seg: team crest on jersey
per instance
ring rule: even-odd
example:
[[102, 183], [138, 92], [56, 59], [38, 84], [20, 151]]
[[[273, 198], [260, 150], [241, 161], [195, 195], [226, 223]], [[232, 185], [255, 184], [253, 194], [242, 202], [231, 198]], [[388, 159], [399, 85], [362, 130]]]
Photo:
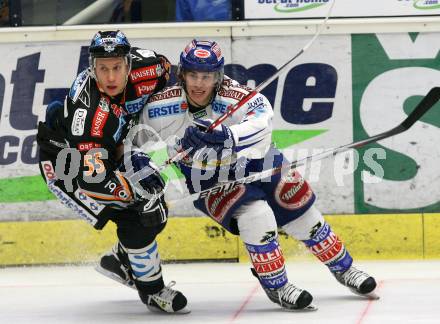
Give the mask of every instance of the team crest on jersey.
[[295, 170], [290, 170], [287, 175], [283, 177], [277, 185], [274, 195], [274, 197], [278, 204], [283, 207], [290, 210], [295, 210], [300, 208], [304, 206], [311, 200], [313, 196], [313, 192], [309, 185], [299, 173]]
[[100, 101], [98, 105], [98, 109], [99, 108], [103, 111], [108, 113], [110, 110], [109, 106], [110, 102], [108, 98], [104, 96], [101, 96]]
[[227, 213], [234, 204], [242, 197], [246, 190], [244, 185], [234, 187], [229, 190], [225, 190], [211, 195], [205, 198], [205, 205], [211, 217], [218, 222], [221, 223]]

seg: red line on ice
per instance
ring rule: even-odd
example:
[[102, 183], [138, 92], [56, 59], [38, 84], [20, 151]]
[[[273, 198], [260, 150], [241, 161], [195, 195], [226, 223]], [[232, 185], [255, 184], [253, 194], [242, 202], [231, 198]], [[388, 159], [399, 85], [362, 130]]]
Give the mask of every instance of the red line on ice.
[[[360, 317], [356, 323], [357, 324], [362, 324], [363, 321], [366, 317], [370, 310], [373, 303], [374, 302], [378, 300], [372, 300], [370, 299], [367, 304], [365, 308], [361, 314]], [[382, 287], [384, 283], [384, 280], [380, 281], [375, 291], [377, 294], [379, 291]]]
[[254, 287], [243, 302], [240, 307], [235, 313], [229, 323], [233, 323], [240, 315], [246, 306], [248, 304], [255, 294], [260, 286], [260, 284], [256, 284]]

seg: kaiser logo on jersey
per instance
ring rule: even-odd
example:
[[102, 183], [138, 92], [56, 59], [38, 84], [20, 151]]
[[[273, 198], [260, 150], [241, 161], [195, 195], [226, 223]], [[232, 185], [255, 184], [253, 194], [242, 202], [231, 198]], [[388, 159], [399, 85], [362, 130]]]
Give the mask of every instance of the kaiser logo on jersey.
[[103, 136], [103, 129], [108, 118], [109, 112], [110, 111], [106, 111], [100, 106], [98, 106], [98, 107], [93, 118], [91, 132], [91, 136], [96, 137], [102, 138]]
[[149, 66], [136, 69], [131, 71], [130, 74], [130, 79], [132, 83], [134, 83], [145, 80], [149, 80], [154, 79], [158, 77], [158, 71], [162, 71], [157, 69], [161, 69], [160, 64], [156, 64], [156, 65]]

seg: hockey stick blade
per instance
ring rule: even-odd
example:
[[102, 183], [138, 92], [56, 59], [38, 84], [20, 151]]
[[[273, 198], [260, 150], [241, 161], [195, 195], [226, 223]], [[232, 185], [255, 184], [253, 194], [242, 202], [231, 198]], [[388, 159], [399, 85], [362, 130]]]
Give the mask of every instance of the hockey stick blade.
[[[209, 196], [226, 190], [230, 190], [240, 185], [264, 179], [281, 172], [285, 172], [289, 170], [313, 161], [321, 160], [349, 150], [353, 148], [359, 148], [371, 143], [399, 134], [407, 130], [427, 112], [431, 108], [440, 100], [440, 87], [433, 87], [428, 93], [402, 123], [390, 130], [367, 138], [363, 140], [358, 141], [327, 150], [323, 152], [311, 155], [305, 158], [291, 162], [282, 166], [262, 171], [237, 180], [217, 185], [199, 192], [194, 193], [184, 198], [185, 201], [191, 200], [192, 201], [205, 198]], [[168, 206], [174, 206], [180, 202], [181, 204], [181, 199], [167, 202]]]

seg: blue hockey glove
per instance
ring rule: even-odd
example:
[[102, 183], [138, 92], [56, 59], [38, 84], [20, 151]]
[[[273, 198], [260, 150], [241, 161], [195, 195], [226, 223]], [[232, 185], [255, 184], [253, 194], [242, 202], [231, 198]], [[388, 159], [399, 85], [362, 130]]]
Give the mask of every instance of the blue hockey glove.
[[195, 119], [194, 122], [195, 126], [188, 127], [185, 132], [184, 136], [181, 141], [183, 149], [187, 149], [192, 147], [194, 153], [199, 150], [208, 149], [212, 149], [218, 153], [225, 149], [235, 151], [235, 143], [232, 132], [229, 127], [221, 124], [221, 130], [216, 129], [208, 132], [206, 132], [212, 122], [204, 120], [199, 119]]
[[138, 194], [142, 196], [142, 192], [144, 191], [144, 196], [148, 196], [151, 194], [159, 194], [165, 189], [165, 183], [157, 168], [151, 160], [151, 158], [146, 154], [139, 150], [133, 150], [124, 156], [124, 160], [126, 176], [135, 188]]
[[153, 227], [164, 223], [167, 221], [168, 209], [165, 202], [164, 195], [165, 182], [148, 155], [140, 151], [134, 151], [130, 152], [128, 161], [125, 161], [127, 174], [134, 173], [126, 178], [129, 180], [135, 195], [135, 202], [129, 207], [138, 212], [140, 221], [145, 227]]

